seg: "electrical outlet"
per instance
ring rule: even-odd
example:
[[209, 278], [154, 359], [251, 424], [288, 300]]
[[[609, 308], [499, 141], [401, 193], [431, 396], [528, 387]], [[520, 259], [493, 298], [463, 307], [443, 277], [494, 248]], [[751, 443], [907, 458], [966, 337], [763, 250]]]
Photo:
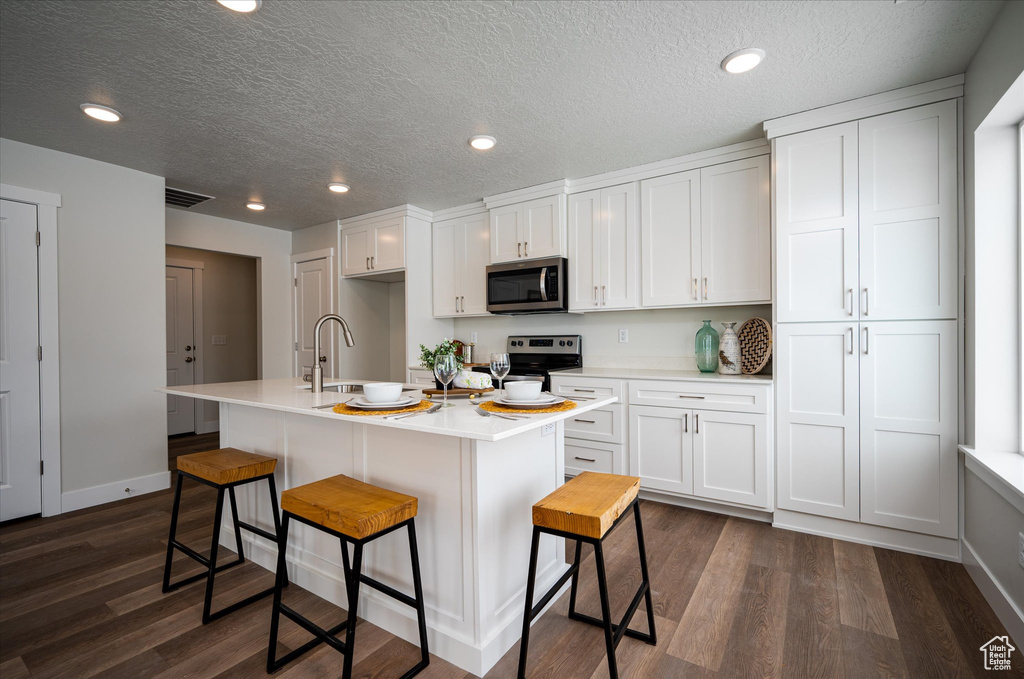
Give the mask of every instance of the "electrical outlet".
[[477, 332], [471, 332], [470, 338], [470, 342], [476, 345], [478, 337]]
[[1019, 541], [1018, 544], [1018, 565], [1022, 568], [1024, 568], [1024, 533], [1019, 533], [1018, 536]]
[[222, 346], [227, 345], [227, 335], [211, 335], [211, 345], [216, 346]]
[[542, 429], [542, 436], [549, 436], [554, 434], [555, 430], [555, 423], [550, 423], [544, 425]]
[[618, 329], [618, 343], [628, 343], [628, 329]]

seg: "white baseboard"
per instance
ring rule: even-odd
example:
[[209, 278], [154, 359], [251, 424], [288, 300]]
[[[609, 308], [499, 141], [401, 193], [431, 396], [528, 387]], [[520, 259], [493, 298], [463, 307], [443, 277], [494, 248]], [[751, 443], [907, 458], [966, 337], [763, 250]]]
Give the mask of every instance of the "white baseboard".
[[62, 493], [61, 498], [61, 512], [64, 513], [161, 490], [168, 489], [170, 485], [170, 471], [164, 471], [149, 475]]
[[732, 516], [768, 523], [772, 522], [772, 513], [762, 510], [736, 506], [728, 504], [685, 497], [644, 489], [640, 489], [639, 498], [666, 504]]
[[1010, 598], [998, 581], [994, 578], [987, 566], [979, 557], [967, 540], [962, 540], [963, 565], [999, 619], [1005, 626], [1007, 632], [1015, 642], [1018, 648], [1024, 648], [1024, 614]]

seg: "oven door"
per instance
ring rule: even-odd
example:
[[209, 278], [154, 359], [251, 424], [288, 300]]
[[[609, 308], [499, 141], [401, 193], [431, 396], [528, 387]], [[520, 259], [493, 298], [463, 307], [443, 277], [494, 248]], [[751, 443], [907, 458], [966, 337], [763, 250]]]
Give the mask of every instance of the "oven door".
[[566, 283], [567, 279], [567, 260], [563, 258], [550, 258], [521, 262], [493, 265], [487, 266], [487, 311], [494, 314], [555, 313], [567, 311]]

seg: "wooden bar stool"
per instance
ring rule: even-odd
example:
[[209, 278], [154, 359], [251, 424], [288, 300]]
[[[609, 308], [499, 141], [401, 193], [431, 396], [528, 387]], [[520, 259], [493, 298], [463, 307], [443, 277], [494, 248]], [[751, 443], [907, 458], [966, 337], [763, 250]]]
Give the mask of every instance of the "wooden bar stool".
[[[243, 528], [276, 543], [280, 528], [280, 524], [274, 475], [277, 459], [230, 448], [224, 448], [177, 457], [178, 472], [163, 579], [163, 592], [167, 593], [199, 579], [207, 578], [202, 621], [206, 624], [274, 592], [273, 586], [211, 614], [215, 573], [245, 562], [241, 534]], [[176, 533], [183, 481], [186, 477], [217, 489], [217, 495], [213, 535], [208, 559], [176, 539]], [[258, 481], [264, 479], [268, 481], [276, 535], [239, 520], [235, 492], [235, 486]], [[216, 565], [225, 489], [228, 493], [232, 512], [238, 559], [226, 564]], [[175, 548], [207, 567], [207, 572], [185, 578], [175, 583], [170, 582], [173, 553]]]
[[[618, 679], [615, 650], [624, 634], [652, 645], [657, 644], [652, 598], [638, 498], [640, 479], [635, 477], [589, 472], [583, 472], [533, 506], [533, 533], [518, 673], [519, 679], [525, 679], [530, 628], [532, 622], [571, 576], [572, 580], [568, 617], [573, 619], [604, 628], [610, 678]], [[606, 536], [626, 518], [631, 508], [635, 519], [642, 582], [620, 622], [612, 623], [602, 543]], [[538, 557], [539, 539], [542, 533], [576, 540], [574, 561], [569, 569], [534, 606], [533, 601]], [[584, 541], [594, 546], [602, 620], [575, 611], [581, 551]], [[643, 597], [646, 602], [649, 633], [646, 634], [627, 628]]]
[[[429, 657], [424, 606], [414, 519], [417, 512], [417, 498], [377, 487], [343, 475], [339, 475], [285, 491], [282, 495], [283, 522], [278, 543], [277, 579], [274, 593], [267, 667], [270, 674], [324, 641], [344, 655], [342, 679], [351, 679], [360, 583], [364, 583], [416, 610], [422, 659], [400, 678], [409, 679], [429, 665]], [[347, 620], [326, 631], [281, 602], [282, 589], [286, 583], [286, 555], [289, 523], [292, 518], [340, 539], [348, 603]], [[362, 573], [363, 548], [367, 543], [403, 527], [407, 527], [411, 559], [414, 593], [411, 597]], [[277, 659], [276, 648], [280, 613], [284, 615], [315, 636], [313, 640]], [[350, 565], [347, 543], [353, 544], [353, 557]], [[343, 629], [347, 630], [344, 642], [335, 636]]]

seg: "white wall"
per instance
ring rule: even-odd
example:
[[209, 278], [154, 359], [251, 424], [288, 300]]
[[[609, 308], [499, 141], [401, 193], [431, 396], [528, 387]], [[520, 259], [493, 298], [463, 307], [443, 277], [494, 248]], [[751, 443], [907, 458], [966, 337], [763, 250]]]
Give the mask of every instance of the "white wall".
[[[117, 166], [0, 138], [0, 183], [61, 194], [63, 206], [58, 209], [58, 243], [62, 488], [64, 510], [124, 497], [124, 487], [147, 491], [167, 485], [166, 398], [153, 390], [165, 384], [164, 178]], [[134, 480], [149, 478], [145, 489]]]
[[292, 376], [292, 313], [291, 309], [292, 279], [290, 259], [292, 239], [291, 232], [170, 208], [166, 208], [166, 244], [243, 255], [259, 259], [258, 268], [260, 284], [259, 296], [260, 356], [261, 379], [271, 379]]
[[405, 281], [389, 284], [389, 374], [389, 381], [407, 382], [406, 335], [405, 315], [406, 311], [405, 302]]

